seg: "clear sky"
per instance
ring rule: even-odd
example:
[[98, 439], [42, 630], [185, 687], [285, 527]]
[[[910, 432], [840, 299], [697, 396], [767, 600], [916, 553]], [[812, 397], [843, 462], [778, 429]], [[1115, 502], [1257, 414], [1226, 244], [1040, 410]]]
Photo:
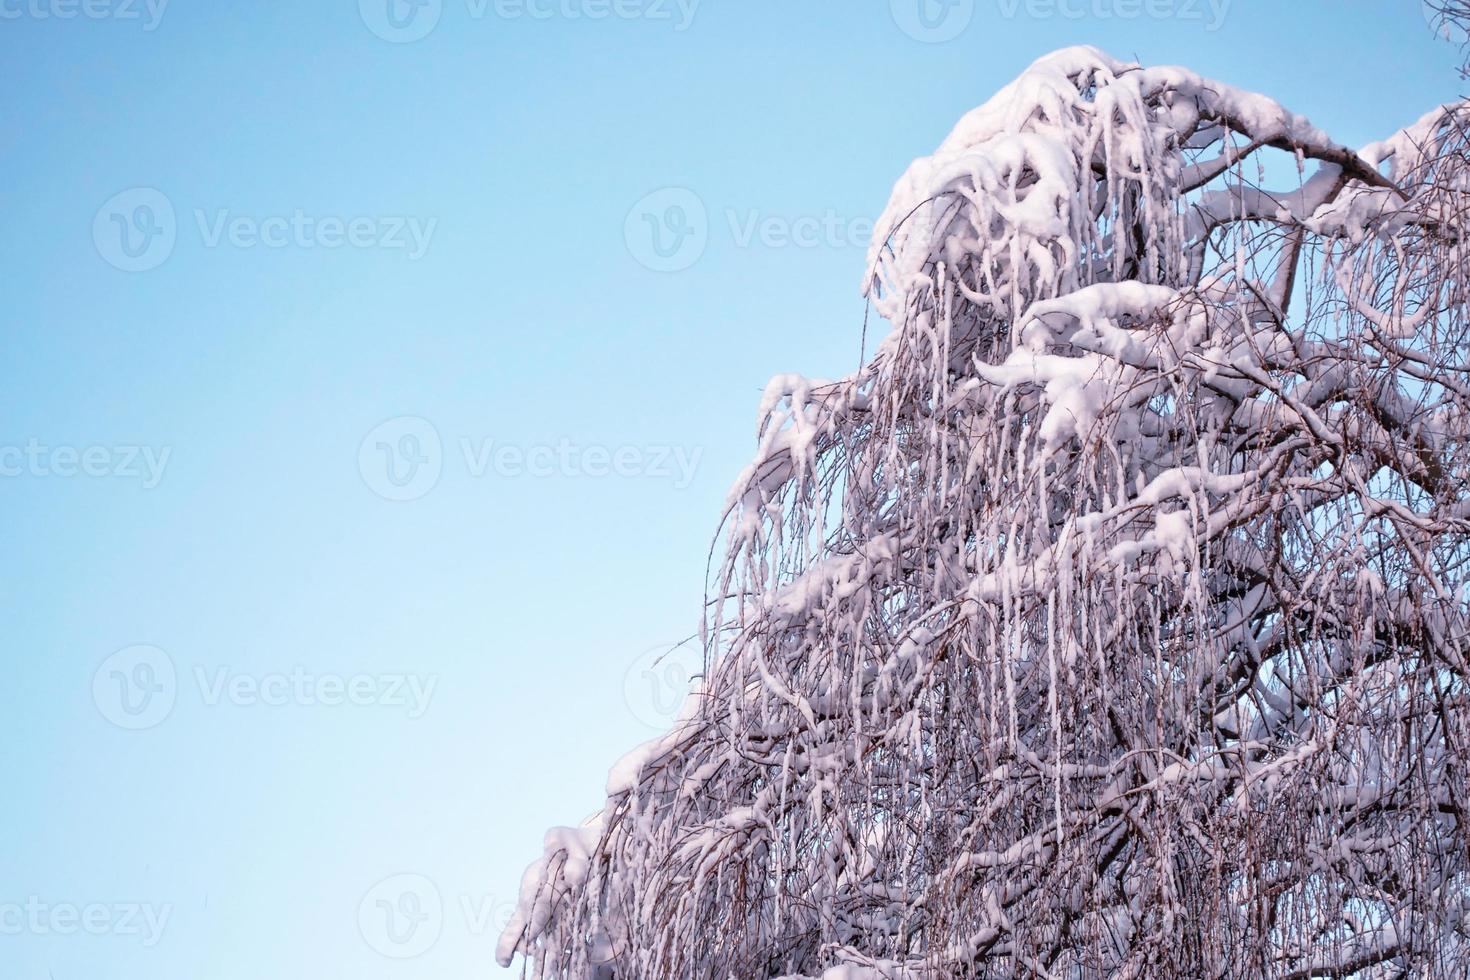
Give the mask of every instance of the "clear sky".
[[152, 0], [0, 0], [0, 253], [4, 383], [0, 387], [0, 657], [0, 976], [24, 980], [289, 980], [336, 976], [455, 980], [493, 973], [494, 939], [547, 826], [577, 822], [598, 806], [608, 767], [667, 717], [684, 663], [653, 665], [658, 649], [695, 631], [707, 554], [727, 488], [753, 447], [755, 407], [771, 374], [844, 375], [859, 364], [866, 227], [906, 164], [1041, 53], [1081, 41], [1152, 63], [1169, 62], [1276, 96], [1352, 145], [1382, 136], [1459, 92], [1454, 46], [1434, 40], [1411, 0], [892, 0], [366, 0]]

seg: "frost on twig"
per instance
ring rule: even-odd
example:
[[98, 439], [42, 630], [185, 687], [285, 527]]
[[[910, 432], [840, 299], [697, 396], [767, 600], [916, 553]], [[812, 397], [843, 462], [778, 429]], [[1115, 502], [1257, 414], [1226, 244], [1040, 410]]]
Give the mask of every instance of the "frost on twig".
[[1470, 0], [1421, 0], [1424, 13], [1436, 35], [1445, 40], [1459, 44], [1464, 59], [1460, 68], [1461, 76], [1470, 77]]
[[[870, 257], [865, 293], [894, 329], [860, 372], [834, 383], [780, 376], [762, 401], [757, 456], [731, 492], [705, 626], [706, 679], [671, 732], [618, 764], [603, 812], [583, 827], [552, 831], [498, 952], [538, 977], [617, 980], [1004, 977], [1456, 977], [1470, 976], [1470, 666], [1467, 662], [1470, 362], [1466, 315], [1467, 106], [1443, 106], [1388, 139], [1354, 152], [1273, 101], [1172, 67], [1143, 68], [1082, 47], [1047, 56], [978, 110], [898, 182]], [[1285, 188], [1262, 185], [1267, 169], [1292, 176]]]

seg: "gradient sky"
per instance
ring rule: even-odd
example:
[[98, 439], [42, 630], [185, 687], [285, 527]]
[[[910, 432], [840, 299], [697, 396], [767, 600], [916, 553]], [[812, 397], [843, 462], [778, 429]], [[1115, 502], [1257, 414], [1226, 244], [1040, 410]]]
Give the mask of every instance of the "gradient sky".
[[575, 823], [599, 806], [608, 767], [667, 717], [685, 662], [653, 666], [659, 649], [695, 631], [707, 554], [727, 489], [754, 445], [754, 413], [767, 378], [780, 371], [841, 376], [859, 364], [865, 231], [908, 161], [933, 149], [956, 120], [1045, 52], [1081, 41], [1152, 63], [1171, 62], [1277, 97], [1353, 146], [1385, 135], [1459, 92], [1454, 46], [1432, 38], [1416, 0], [924, 0], [826, 0], [450, 0], [174, 1], [0, 0], [2, 363], [0, 394], [0, 586], [6, 683], [0, 686], [0, 975], [17, 980], [303, 980], [324, 977], [460, 980], [492, 973], [495, 936], [548, 826]]

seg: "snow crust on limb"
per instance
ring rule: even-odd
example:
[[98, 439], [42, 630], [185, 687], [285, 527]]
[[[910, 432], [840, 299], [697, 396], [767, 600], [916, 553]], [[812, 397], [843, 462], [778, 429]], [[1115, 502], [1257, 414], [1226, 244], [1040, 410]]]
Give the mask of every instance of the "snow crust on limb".
[[[536, 977], [887, 980], [951, 977], [1464, 977], [1470, 974], [1470, 574], [1470, 364], [1466, 360], [1467, 106], [1450, 104], [1356, 153], [1273, 101], [1175, 68], [1128, 65], [1088, 47], [1043, 57], [898, 181], [869, 261], [864, 291], [894, 329], [858, 373], [832, 383], [780, 375], [762, 398], [756, 456], [731, 493], [705, 627], [706, 677], [673, 730], [615, 767], [602, 813], [578, 831], [555, 831], [525, 878], [520, 911], [498, 948]], [[1301, 179], [1282, 189], [1259, 187], [1263, 156], [1294, 156]]]

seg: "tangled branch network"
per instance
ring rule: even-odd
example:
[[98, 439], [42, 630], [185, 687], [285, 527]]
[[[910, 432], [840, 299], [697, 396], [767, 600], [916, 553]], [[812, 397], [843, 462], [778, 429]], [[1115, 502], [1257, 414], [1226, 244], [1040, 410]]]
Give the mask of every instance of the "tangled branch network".
[[672, 730], [614, 767], [603, 811], [581, 827], [552, 830], [498, 951], [536, 977], [595, 980], [1012, 978], [1470, 977], [1470, 560], [1469, 104], [1444, 105], [1390, 137], [1353, 152], [1273, 100], [1172, 68], [1124, 64], [1088, 47], [1043, 57], [899, 180], [870, 256], [865, 293], [894, 328], [865, 367], [835, 383], [778, 376], [759, 409], [759, 451], [730, 496], [703, 634], [707, 673]]

